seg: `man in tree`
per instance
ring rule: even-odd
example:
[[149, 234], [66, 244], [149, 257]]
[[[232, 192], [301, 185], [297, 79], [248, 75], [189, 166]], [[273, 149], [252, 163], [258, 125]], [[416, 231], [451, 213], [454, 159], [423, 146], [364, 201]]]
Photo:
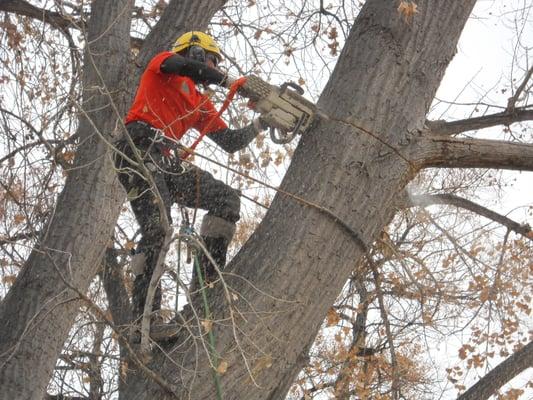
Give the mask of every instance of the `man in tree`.
[[[227, 87], [229, 78], [216, 68], [222, 57], [218, 46], [212, 37], [202, 32], [195, 31], [184, 34], [177, 39], [172, 50], [159, 53], [151, 60], [143, 74], [134, 100], [125, 120], [128, 133], [139, 153], [144, 165], [151, 173], [156, 192], [139, 165], [131, 162], [138, 160], [125, 137], [116, 146], [120, 150], [116, 163], [120, 181], [126, 190], [133, 211], [141, 229], [142, 236], [132, 261], [132, 269], [136, 275], [134, 283], [133, 296], [134, 311], [137, 316], [142, 315], [148, 288], [165, 237], [162, 216], [158, 204], [161, 200], [170, 223], [170, 208], [173, 202], [188, 207], [196, 207], [209, 211], [202, 220], [201, 233], [207, 249], [219, 266], [225, 265], [227, 248], [235, 231], [235, 223], [239, 220], [240, 200], [238, 191], [216, 179], [211, 174], [181, 160], [176, 144], [190, 128], [209, 134], [209, 138], [226, 151], [231, 153], [246, 147], [265, 126], [258, 117], [252, 124], [240, 129], [229, 129], [226, 124], [218, 115], [213, 103], [196, 86], [214, 84]], [[200, 261], [205, 281], [216, 279], [215, 268], [204, 253]], [[159, 310], [161, 301], [161, 290], [159, 286], [154, 297], [153, 310]], [[196, 289], [197, 278], [194, 270], [192, 287]]]

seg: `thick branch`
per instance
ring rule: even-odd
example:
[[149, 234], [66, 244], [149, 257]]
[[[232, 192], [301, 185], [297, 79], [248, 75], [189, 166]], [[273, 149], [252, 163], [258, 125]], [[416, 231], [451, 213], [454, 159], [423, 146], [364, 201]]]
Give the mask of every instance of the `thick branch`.
[[466, 139], [452, 138], [433, 137], [423, 139], [414, 149], [412, 159], [414, 165], [418, 168], [438, 167], [445, 168], [481, 168], [504, 169], [533, 171], [533, 144], [481, 139]]
[[[36, 7], [24, 0], [4, 0], [0, 2], [0, 11], [10, 12], [15, 14], [32, 18], [48, 23], [53, 26], [64, 31], [68, 28], [75, 25], [74, 20], [67, 17], [59, 13], [48, 10], [42, 8]], [[75, 23], [79, 24], [79, 21]]]
[[452, 194], [438, 194], [434, 195], [407, 195], [407, 204], [405, 204], [406, 207], [415, 206], [427, 207], [433, 205], [442, 204], [451, 205], [465, 209], [492, 220], [504, 226], [510, 230], [533, 240], [531, 227], [527, 224], [521, 224], [507, 217], [471, 201]]
[[[74, 28], [78, 29], [85, 25], [85, 21], [78, 19], [74, 19], [68, 16], [42, 8], [37, 7], [24, 0], [0, 0], [0, 11], [8, 12], [42, 21], [64, 32], [69, 28]], [[144, 39], [132, 36], [130, 39], [132, 48], [139, 49], [141, 48], [145, 41]]]
[[483, 400], [487, 399], [506, 383], [525, 370], [529, 368], [533, 367], [533, 342], [530, 343], [512, 355], [493, 369], [466, 392], [457, 398], [457, 400]]
[[504, 125], [507, 126], [517, 122], [533, 120], [533, 110], [529, 109], [514, 109], [511, 111], [506, 111], [499, 113], [449, 122], [441, 120], [433, 121], [427, 121], [426, 124], [429, 128], [431, 135], [444, 136], [450, 136], [464, 132], [482, 129], [500, 125]]

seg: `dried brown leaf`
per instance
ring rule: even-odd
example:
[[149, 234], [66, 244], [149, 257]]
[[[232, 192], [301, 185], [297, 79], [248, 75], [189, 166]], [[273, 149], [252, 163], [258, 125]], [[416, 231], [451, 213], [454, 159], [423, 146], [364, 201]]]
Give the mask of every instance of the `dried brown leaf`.
[[326, 321], [326, 325], [329, 326], [333, 326], [337, 324], [340, 320], [340, 317], [334, 308], [330, 308], [327, 314]]
[[217, 370], [218, 373], [221, 374], [221, 375], [226, 373], [229, 365], [228, 364], [226, 361], [222, 360], [219, 364], [216, 370]]
[[398, 9], [399, 14], [403, 17], [404, 21], [409, 24], [412, 20], [415, 14], [418, 13], [416, 2], [401, 0]]
[[212, 332], [211, 331], [213, 326], [213, 321], [211, 320], [203, 320], [202, 319], [201, 324], [205, 332], [206, 333]]

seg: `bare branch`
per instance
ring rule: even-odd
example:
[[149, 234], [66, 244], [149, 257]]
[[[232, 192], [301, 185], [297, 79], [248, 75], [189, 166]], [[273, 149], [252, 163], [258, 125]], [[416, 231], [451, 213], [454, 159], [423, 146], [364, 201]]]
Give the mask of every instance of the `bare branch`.
[[[4, 163], [5, 161], [10, 159], [19, 153], [33, 148], [41, 145], [45, 145], [48, 149], [51, 144], [63, 144], [66, 142], [63, 140], [38, 140], [16, 148], [12, 151], [0, 159], [0, 164]], [[68, 167], [61, 162], [61, 166], [65, 168]]]
[[501, 387], [523, 371], [533, 366], [533, 342], [531, 342], [523, 347], [493, 369], [473, 386], [467, 391], [457, 398], [457, 400], [483, 400], [487, 399], [497, 391]]
[[381, 285], [381, 277], [379, 272], [376, 267], [368, 257], [368, 261], [371, 267], [375, 284], [381, 318], [382, 318], [384, 326], [391, 359], [392, 373], [392, 383], [391, 381], [392, 398], [395, 400], [399, 399], [399, 394], [398, 365], [394, 341], [384, 300]]
[[30, 240], [35, 238], [39, 236], [39, 232], [31, 231], [29, 232], [23, 232], [13, 236], [9, 237], [0, 237], [0, 247], [5, 245], [8, 244], [13, 244], [21, 240]]
[[533, 74], [533, 65], [528, 71], [525, 76], [524, 79], [520, 85], [517, 89], [513, 96], [508, 99], [507, 110], [511, 112], [515, 110], [515, 106], [521, 94], [524, 90], [529, 80]]
[[[37, 7], [24, 0], [0, 0], [0, 11], [8, 12], [42, 21], [66, 33], [68, 28], [75, 28], [77, 29], [84, 28], [85, 21], [79, 19], [75, 19], [60, 13]], [[131, 47], [135, 49], [140, 49], [144, 43], [144, 39], [132, 36], [130, 39], [131, 41]]]
[[509, 109], [503, 112], [472, 118], [448, 122], [443, 120], [431, 121], [426, 121], [426, 124], [429, 128], [429, 133], [432, 135], [443, 136], [450, 136], [469, 131], [483, 129], [500, 125], [506, 126], [523, 121], [533, 120], [533, 110], [521, 108], [522, 109]]
[[465, 209], [492, 220], [504, 226], [510, 230], [526, 237], [531, 240], [533, 239], [531, 227], [527, 224], [521, 224], [505, 216], [495, 212], [489, 209], [467, 199], [451, 194], [436, 194], [434, 195], [409, 195], [405, 196], [406, 204], [402, 205], [405, 207], [417, 206], [426, 207], [440, 204], [451, 205]]
[[70, 27], [79, 26], [79, 21], [75, 21], [72, 19], [59, 13], [34, 6], [26, 1], [24, 0], [4, 0], [0, 2], [0, 11], [10, 12], [15, 14], [32, 18], [45, 22], [63, 31], [64, 31]]
[[414, 165], [418, 168], [438, 167], [445, 168], [480, 168], [503, 169], [533, 171], [533, 144], [483, 139], [468, 139], [432, 137], [423, 139], [414, 149], [412, 159]]

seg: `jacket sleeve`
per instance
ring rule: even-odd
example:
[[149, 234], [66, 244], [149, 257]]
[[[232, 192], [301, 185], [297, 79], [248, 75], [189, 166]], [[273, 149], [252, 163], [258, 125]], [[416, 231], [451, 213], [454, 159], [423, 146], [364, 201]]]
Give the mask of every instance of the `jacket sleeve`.
[[247, 126], [239, 129], [233, 129], [227, 128], [211, 132], [207, 137], [212, 140], [225, 151], [229, 153], [233, 153], [246, 147], [258, 135], [259, 131], [255, 128], [253, 124]]
[[214, 84], [224, 86], [226, 75], [217, 69], [211, 68], [201, 62], [183, 57], [177, 54], [173, 54], [163, 61], [160, 66], [160, 70], [164, 73], [171, 73], [191, 78], [196, 83]]

